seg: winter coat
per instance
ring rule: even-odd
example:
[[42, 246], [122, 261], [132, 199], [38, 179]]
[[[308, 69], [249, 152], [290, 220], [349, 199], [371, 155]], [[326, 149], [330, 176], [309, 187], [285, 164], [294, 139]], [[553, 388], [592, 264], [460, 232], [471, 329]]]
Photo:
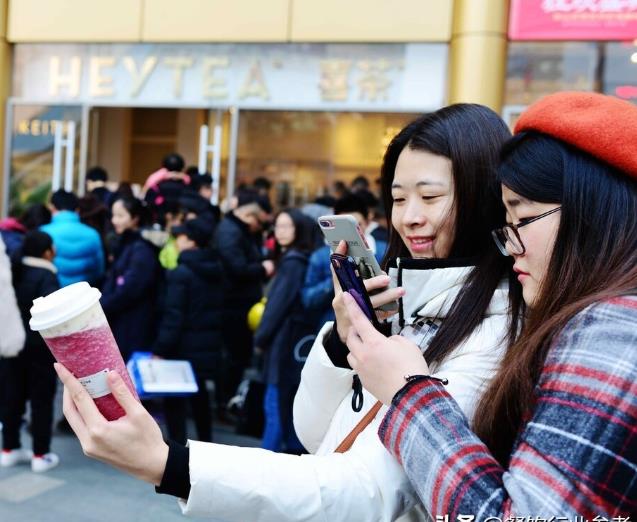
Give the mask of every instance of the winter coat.
[[56, 267], [50, 262], [44, 259], [25, 256], [21, 259], [21, 265], [16, 268], [14, 286], [22, 320], [26, 333], [25, 348], [21, 355], [42, 366], [49, 366], [53, 364], [54, 359], [39, 333], [31, 330], [29, 326], [29, 321], [31, 317], [30, 310], [33, 305], [33, 299], [46, 296], [60, 288]]
[[22, 350], [25, 340], [25, 331], [21, 319], [12, 282], [12, 273], [10, 260], [6, 253], [4, 243], [0, 237], [0, 357], [12, 357], [18, 354]]
[[[351, 406], [353, 371], [334, 366], [324, 350], [323, 341], [332, 326], [328, 323], [322, 330], [303, 369], [302, 380], [294, 405], [294, 423], [298, 436], [312, 455], [297, 456], [276, 454], [260, 449], [239, 448], [189, 441], [189, 458], [191, 487], [189, 499], [179, 502], [185, 514], [231, 521], [242, 521], [250, 518], [265, 522], [317, 521], [344, 522], [391, 521], [408, 512], [404, 520], [422, 520], [427, 518], [416, 507], [419, 501], [402, 467], [382, 446], [376, 432], [385, 407], [358, 438], [350, 450], [342, 454], [333, 453], [337, 446], [376, 402], [365, 390], [363, 410], [356, 414]], [[435, 369], [435, 374], [449, 379], [449, 391], [469, 418], [473, 415], [478, 396], [494, 373], [504, 352], [506, 328], [508, 321], [508, 291], [500, 287], [495, 293], [485, 319], [463, 344]], [[471, 268], [446, 268], [431, 270], [404, 270], [403, 280], [408, 290], [404, 303], [405, 317], [428, 326], [444, 318]], [[425, 340], [430, 330], [422, 329]], [[247, 473], [252, 468], [259, 473]]]
[[380, 433], [386, 448], [402, 462], [421, 499], [431, 512], [448, 514], [450, 520], [456, 520], [458, 514], [481, 513], [480, 520], [531, 519], [549, 520], [557, 515], [564, 520], [626, 520], [637, 513], [637, 447], [635, 443], [637, 388], [637, 297], [633, 295], [597, 302], [576, 314], [553, 340], [535, 390], [535, 407], [525, 415], [526, 424], [521, 427], [507, 467], [502, 467], [471, 429], [467, 420], [444, 388], [429, 380], [415, 382], [405, 387], [396, 397], [381, 426]]
[[291, 338], [295, 314], [304, 314], [300, 297], [300, 293], [305, 277], [308, 261], [308, 255], [292, 248], [281, 259], [277, 268], [277, 273], [273, 280], [268, 293], [267, 300], [263, 316], [254, 337], [254, 345], [265, 352], [264, 377], [268, 384], [279, 385], [279, 379], [286, 376], [280, 376], [280, 370], [283, 357], [289, 354], [293, 340]]
[[[303, 286], [301, 295], [303, 304], [306, 309], [318, 315], [320, 318], [319, 324], [334, 320], [334, 314], [332, 306], [332, 301], [334, 297], [334, 291], [332, 273], [330, 267], [330, 258], [331, 250], [328, 245], [324, 245], [312, 253], [309, 260], [309, 265], [306, 274], [306, 278]], [[380, 265], [387, 246], [386, 243], [374, 240], [372, 236], [368, 236], [368, 243], [375, 253], [375, 256]]]
[[104, 272], [104, 260], [102, 243], [99, 234], [92, 228], [80, 222], [79, 216], [76, 212], [68, 211], [60, 211], [53, 215], [51, 223], [44, 225], [39, 228], [51, 236], [57, 253], [53, 261], [58, 270], [58, 278], [62, 287], [81, 281], [86, 281], [93, 285], [99, 284]]
[[228, 285], [224, 302], [227, 309], [242, 311], [246, 311], [262, 298], [262, 284], [266, 278], [266, 273], [262, 263], [262, 258], [259, 245], [249, 228], [230, 211], [217, 227], [214, 242], [215, 247], [221, 258]]
[[0, 235], [5, 244], [7, 254], [12, 261], [18, 261], [19, 251], [22, 245], [27, 230], [16, 218], [7, 218], [0, 221]]
[[178, 259], [178, 266], [166, 274], [165, 304], [154, 352], [158, 355], [169, 358], [190, 360], [198, 377], [219, 377], [222, 352], [222, 339], [221, 335], [224, 288], [224, 277], [222, 265], [215, 251], [208, 249], [195, 249], [182, 252]]
[[113, 263], [108, 273], [102, 288], [101, 303], [121, 352], [126, 360], [134, 350], [149, 349], [156, 334], [157, 288], [161, 279], [161, 270], [157, 257], [157, 249], [149, 242], [143, 239], [138, 232], [129, 230], [120, 236]]

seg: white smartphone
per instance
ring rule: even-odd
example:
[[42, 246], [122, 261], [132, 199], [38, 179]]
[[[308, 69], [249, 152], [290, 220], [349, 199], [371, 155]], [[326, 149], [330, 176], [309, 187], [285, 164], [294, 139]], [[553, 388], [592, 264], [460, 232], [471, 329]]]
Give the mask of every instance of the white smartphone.
[[[368, 279], [378, 275], [382, 275], [382, 271], [378, 263], [372, 250], [368, 244], [364, 233], [353, 216], [345, 214], [333, 215], [322, 216], [317, 219], [322, 232], [332, 251], [334, 253], [340, 241], [347, 241], [348, 249], [347, 255], [353, 259], [358, 269], [360, 275], [362, 279]], [[380, 310], [391, 312], [397, 311], [398, 307], [396, 302], [392, 302], [379, 307]], [[372, 291], [370, 294], [378, 293], [378, 291]]]
[[383, 273], [376, 259], [372, 250], [366, 241], [364, 231], [362, 230], [353, 216], [345, 214], [339, 215], [328, 215], [319, 217], [318, 222], [322, 232], [333, 253], [341, 241], [347, 241], [348, 249], [347, 255], [354, 259], [360, 274], [363, 279], [368, 279]]

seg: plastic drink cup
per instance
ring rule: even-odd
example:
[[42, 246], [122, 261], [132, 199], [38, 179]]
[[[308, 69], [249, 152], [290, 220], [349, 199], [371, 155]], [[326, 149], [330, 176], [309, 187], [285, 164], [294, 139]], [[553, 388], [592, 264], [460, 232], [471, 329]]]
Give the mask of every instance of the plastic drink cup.
[[32, 307], [30, 325], [31, 329], [40, 333], [56, 360], [67, 368], [82, 384], [94, 400], [99, 410], [107, 420], [114, 420], [124, 415], [124, 411], [111, 393], [106, 378], [108, 371], [113, 370], [118, 372], [136, 399], [138, 397], [99, 301], [101, 293], [86, 282], [80, 282], [65, 287], [45, 297], [35, 299]]

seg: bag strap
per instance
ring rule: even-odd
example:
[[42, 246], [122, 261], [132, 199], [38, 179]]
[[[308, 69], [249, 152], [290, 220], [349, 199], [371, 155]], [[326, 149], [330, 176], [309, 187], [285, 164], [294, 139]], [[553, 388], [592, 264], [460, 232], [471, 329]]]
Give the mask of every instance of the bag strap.
[[344, 453], [350, 449], [359, 435], [375, 418], [382, 406], [381, 401], [377, 401], [367, 413], [352, 430], [343, 440], [334, 451], [334, 453]]

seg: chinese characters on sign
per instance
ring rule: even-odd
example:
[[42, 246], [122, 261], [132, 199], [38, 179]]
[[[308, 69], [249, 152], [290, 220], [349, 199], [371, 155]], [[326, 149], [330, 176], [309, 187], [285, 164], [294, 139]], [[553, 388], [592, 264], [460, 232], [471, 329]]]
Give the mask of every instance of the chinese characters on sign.
[[443, 44], [398, 44], [376, 45], [316, 44], [231, 45], [227, 44], [185, 44], [178, 46], [166, 44], [76, 44], [41, 45], [37, 44], [17, 44], [15, 48], [15, 69], [13, 95], [17, 99], [52, 102], [59, 101], [110, 103], [127, 106], [138, 103], [179, 104], [222, 104], [240, 106], [327, 108], [342, 104], [355, 109], [409, 109], [424, 110], [444, 105], [447, 47]]
[[513, 40], [631, 40], [637, 38], [637, 0], [511, 0], [509, 27], [509, 37]]

